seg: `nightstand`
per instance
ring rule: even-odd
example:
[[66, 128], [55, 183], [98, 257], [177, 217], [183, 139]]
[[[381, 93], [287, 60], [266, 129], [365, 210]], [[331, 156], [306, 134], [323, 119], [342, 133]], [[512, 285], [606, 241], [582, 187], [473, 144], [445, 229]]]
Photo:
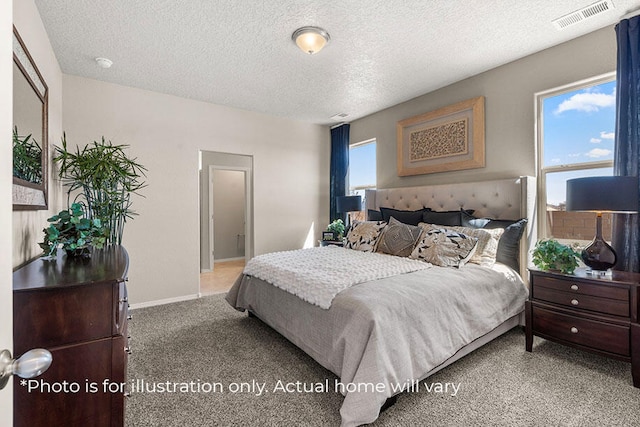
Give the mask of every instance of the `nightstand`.
[[640, 304], [639, 300], [640, 284], [640, 274], [616, 271], [609, 276], [588, 276], [585, 269], [577, 269], [573, 276], [530, 269], [530, 295], [525, 307], [526, 321], [526, 350], [531, 353], [534, 335], [569, 346], [620, 360], [631, 362], [633, 385], [640, 388]]

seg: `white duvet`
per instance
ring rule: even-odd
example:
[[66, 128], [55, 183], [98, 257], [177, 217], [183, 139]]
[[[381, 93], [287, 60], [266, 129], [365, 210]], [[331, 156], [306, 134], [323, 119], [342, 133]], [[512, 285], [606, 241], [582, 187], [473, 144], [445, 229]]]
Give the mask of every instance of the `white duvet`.
[[369, 253], [332, 246], [269, 253], [255, 257], [248, 262], [243, 273], [266, 281], [312, 304], [328, 309], [335, 296], [340, 292], [356, 284], [426, 269], [433, 265], [422, 261], [376, 253]]

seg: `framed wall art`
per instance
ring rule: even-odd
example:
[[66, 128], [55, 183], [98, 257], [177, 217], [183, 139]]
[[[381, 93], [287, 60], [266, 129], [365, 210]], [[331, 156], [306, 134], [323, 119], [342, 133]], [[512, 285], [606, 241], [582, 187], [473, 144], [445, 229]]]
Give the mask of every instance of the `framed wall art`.
[[397, 162], [398, 176], [406, 176], [485, 167], [484, 126], [484, 96], [464, 101], [417, 116], [399, 121], [397, 125]]

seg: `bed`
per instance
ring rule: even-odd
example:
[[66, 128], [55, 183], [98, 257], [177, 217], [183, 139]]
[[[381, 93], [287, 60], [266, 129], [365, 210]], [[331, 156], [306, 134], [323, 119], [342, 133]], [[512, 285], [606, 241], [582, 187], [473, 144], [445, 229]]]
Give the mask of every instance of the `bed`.
[[[468, 262], [461, 268], [439, 267], [420, 261], [374, 253], [364, 254], [358, 251], [333, 246], [265, 255], [256, 258], [263, 261], [250, 262], [225, 298], [236, 310], [247, 310], [277, 331], [341, 379], [338, 384], [332, 384], [332, 390], [341, 392], [345, 397], [340, 413], [343, 427], [355, 426], [373, 422], [387, 402], [417, 380], [424, 379], [521, 323], [526, 296], [526, 259], [534, 233], [535, 197], [532, 177], [519, 177], [494, 181], [366, 191], [366, 208], [375, 211], [383, 208], [411, 211], [427, 208], [435, 212], [473, 211], [473, 217], [499, 220], [527, 218], [526, 228], [519, 242], [519, 266], [509, 266], [499, 262], [489, 267]], [[332, 292], [309, 292], [302, 283], [324, 282]], [[261, 279], [263, 270], [273, 270], [282, 277], [283, 283], [273, 286], [274, 279]], [[314, 262], [318, 265], [333, 265], [332, 274], [310, 274]], [[368, 262], [366, 271], [357, 274], [355, 266]], [[376, 269], [384, 272], [373, 278], [367, 274]], [[260, 268], [260, 263], [274, 262]], [[342, 260], [337, 268], [334, 260]]]

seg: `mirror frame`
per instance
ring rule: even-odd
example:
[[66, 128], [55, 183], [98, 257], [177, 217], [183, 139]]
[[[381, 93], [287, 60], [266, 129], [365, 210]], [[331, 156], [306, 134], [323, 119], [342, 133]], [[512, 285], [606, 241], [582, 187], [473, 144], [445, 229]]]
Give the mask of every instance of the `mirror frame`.
[[15, 26], [13, 26], [13, 60], [42, 103], [42, 138], [41, 142], [42, 152], [42, 184], [37, 184], [14, 177], [13, 178], [13, 210], [44, 210], [48, 209], [48, 99], [48, 88], [33, 59], [26, 47]]

